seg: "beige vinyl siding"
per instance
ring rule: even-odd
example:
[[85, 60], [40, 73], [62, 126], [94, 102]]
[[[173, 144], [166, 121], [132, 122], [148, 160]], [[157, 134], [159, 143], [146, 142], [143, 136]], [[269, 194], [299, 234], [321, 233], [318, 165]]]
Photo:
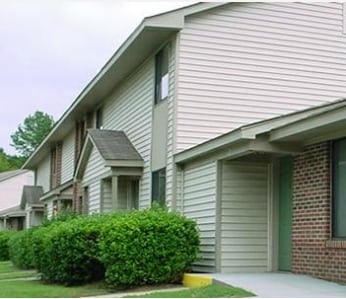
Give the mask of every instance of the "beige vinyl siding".
[[62, 149], [62, 156], [61, 177], [61, 184], [65, 183], [73, 178], [74, 166], [74, 151], [75, 135], [73, 130], [68, 136], [64, 139]]
[[142, 208], [150, 206], [151, 182], [150, 157], [151, 151], [151, 131], [152, 109], [154, 94], [154, 57], [143, 65], [130, 77], [120, 86], [115, 91], [105, 103], [104, 108], [104, 129], [123, 130], [127, 136], [140, 154], [144, 160], [144, 171], [140, 181], [139, 192], [139, 206]]
[[102, 181], [102, 189], [103, 187], [102, 194], [102, 212], [104, 213], [108, 213], [112, 211], [113, 210], [112, 195], [112, 184], [111, 179], [107, 179]]
[[263, 272], [267, 271], [268, 263], [268, 165], [259, 163], [246, 163], [224, 162], [222, 170], [221, 211], [221, 272]]
[[88, 187], [88, 205], [89, 213], [99, 213], [101, 208], [101, 182], [102, 176], [106, 174], [108, 170], [104, 166], [104, 161], [95, 147], [93, 147], [88, 160], [83, 179], [82, 183], [83, 187]]
[[101, 203], [100, 199], [101, 181], [99, 180], [94, 180], [87, 186], [88, 190], [88, 204], [87, 202], [88, 210], [88, 214], [97, 214], [101, 212]]
[[47, 155], [39, 164], [36, 171], [36, 185], [41, 186], [42, 186], [43, 190], [44, 193], [49, 191], [50, 189], [50, 155]]
[[342, 3], [326, 3], [322, 4], [306, 3], [233, 3], [196, 15], [187, 17], [184, 29], [180, 32], [179, 71], [178, 87], [177, 151], [183, 150], [243, 125], [332, 101], [346, 96], [346, 39], [342, 32]]
[[174, 142], [174, 134], [175, 100], [175, 88], [176, 78], [175, 67], [176, 45], [176, 37], [170, 42], [169, 61], [169, 98], [167, 99], [168, 103], [168, 115], [167, 142], [166, 167], [166, 203], [168, 207], [172, 207], [173, 193], [173, 170], [174, 162], [173, 164]]
[[200, 166], [188, 168], [184, 171], [183, 194], [182, 210], [184, 215], [191, 219], [193, 219], [197, 222], [200, 233], [201, 243], [201, 255], [202, 259], [194, 264], [194, 271], [211, 272], [215, 271], [215, 256], [216, 206], [216, 161], [208, 164]]

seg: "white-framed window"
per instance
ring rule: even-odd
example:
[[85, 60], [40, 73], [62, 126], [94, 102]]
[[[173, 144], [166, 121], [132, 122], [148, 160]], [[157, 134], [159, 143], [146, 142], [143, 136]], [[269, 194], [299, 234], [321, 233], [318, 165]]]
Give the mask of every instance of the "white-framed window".
[[169, 75], [168, 71], [169, 65], [169, 59], [168, 46], [166, 46], [160, 50], [156, 55], [155, 60], [155, 104], [159, 103], [164, 100], [167, 99], [169, 92]]

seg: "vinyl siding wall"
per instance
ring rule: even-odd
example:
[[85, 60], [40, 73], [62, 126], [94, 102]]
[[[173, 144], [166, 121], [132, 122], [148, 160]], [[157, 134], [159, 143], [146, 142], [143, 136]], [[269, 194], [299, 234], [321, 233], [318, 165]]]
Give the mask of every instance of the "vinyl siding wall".
[[151, 133], [152, 111], [154, 92], [154, 58], [151, 58], [143, 65], [117, 89], [105, 103], [104, 108], [104, 129], [123, 130], [127, 136], [145, 161], [143, 175], [140, 181], [139, 192], [139, 206], [142, 208], [150, 206], [151, 182], [150, 157], [151, 151]]
[[184, 172], [183, 189], [182, 196], [183, 196], [181, 205], [183, 214], [189, 218], [196, 220], [200, 232], [201, 242], [201, 255], [202, 259], [198, 262], [194, 264], [194, 270], [205, 272], [214, 272], [216, 267], [215, 260], [215, 252], [216, 210], [216, 173], [217, 165], [215, 161], [214, 162], [200, 166], [192, 167], [187, 167]]
[[222, 173], [221, 208], [221, 272], [263, 272], [267, 271], [268, 263], [268, 165], [259, 163], [247, 163], [223, 162]]
[[65, 183], [73, 178], [74, 166], [74, 151], [75, 135], [73, 130], [64, 140], [63, 143], [62, 152], [62, 156], [61, 177], [61, 184]]
[[169, 61], [169, 96], [167, 100], [168, 102], [168, 116], [167, 139], [167, 145], [166, 168], [166, 203], [168, 207], [172, 207], [173, 193], [173, 181], [174, 171], [173, 169], [174, 165], [173, 161], [174, 145], [174, 128], [175, 106], [175, 93], [176, 75], [175, 70], [176, 42], [175, 38], [170, 42]]
[[104, 174], [108, 171], [104, 166], [104, 162], [102, 158], [95, 147], [94, 147], [91, 152], [85, 171], [82, 183], [83, 187], [88, 187], [88, 205], [89, 213], [99, 213], [101, 209], [101, 179]]
[[102, 183], [102, 189], [103, 187], [102, 194], [102, 212], [105, 213], [110, 212], [113, 210], [112, 195], [112, 186], [111, 179], [107, 179], [109, 180], [103, 180]]
[[36, 185], [38, 186], [42, 186], [43, 190], [44, 193], [49, 191], [50, 189], [50, 155], [48, 155], [40, 162], [36, 171]]
[[343, 22], [342, 3], [233, 3], [197, 15], [186, 17], [185, 27], [180, 33], [178, 96], [177, 151], [183, 150], [243, 125], [332, 101], [346, 96], [346, 38], [343, 32]]

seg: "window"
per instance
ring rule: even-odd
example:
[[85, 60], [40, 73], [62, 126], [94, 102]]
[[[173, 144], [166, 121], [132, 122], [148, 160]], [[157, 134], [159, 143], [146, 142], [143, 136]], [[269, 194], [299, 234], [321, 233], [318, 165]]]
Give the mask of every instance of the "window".
[[169, 86], [168, 63], [168, 47], [166, 46], [156, 55], [155, 74], [155, 104], [156, 104], [164, 100], [168, 97]]
[[103, 129], [103, 113], [102, 108], [100, 108], [96, 110], [96, 123], [95, 125], [97, 129]]
[[165, 203], [166, 189], [166, 169], [162, 169], [152, 173], [152, 202], [156, 202], [160, 204], [161, 205]]
[[333, 142], [332, 151], [332, 195], [333, 204], [332, 209], [332, 236], [335, 238], [346, 238], [346, 138], [339, 140]]

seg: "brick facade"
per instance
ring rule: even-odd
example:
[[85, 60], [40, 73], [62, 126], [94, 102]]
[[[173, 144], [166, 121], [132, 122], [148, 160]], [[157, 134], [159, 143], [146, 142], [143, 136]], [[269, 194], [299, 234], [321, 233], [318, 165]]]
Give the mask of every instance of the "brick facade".
[[292, 272], [311, 275], [323, 279], [346, 283], [346, 241], [334, 240], [331, 239], [331, 208], [330, 147], [328, 142], [325, 142], [307, 147], [304, 152], [295, 157], [294, 161], [293, 180], [293, 207], [292, 242]]

